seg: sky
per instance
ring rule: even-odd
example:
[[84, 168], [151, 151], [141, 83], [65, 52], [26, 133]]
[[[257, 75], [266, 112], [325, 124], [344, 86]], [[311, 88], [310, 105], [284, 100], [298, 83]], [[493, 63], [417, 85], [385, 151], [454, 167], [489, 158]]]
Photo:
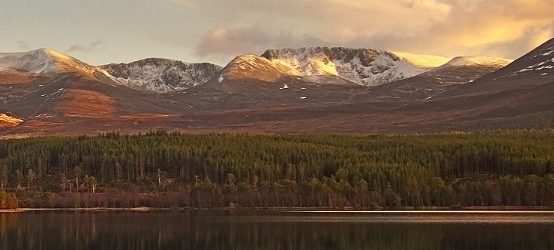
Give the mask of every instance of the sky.
[[450, 57], [468, 55], [482, 55], [515, 58], [520, 56], [554, 36], [554, 16], [552, 12], [553, 0], [0, 0], [0, 52], [26, 51], [41, 48], [51, 48], [74, 56], [86, 62], [97, 65], [109, 63], [129, 62], [143, 58], [156, 57], [175, 59], [187, 62], [211, 62], [223, 65], [237, 55], [246, 54], [260, 54], [271, 48], [288, 48], [322, 46], [335, 46], [379, 49]]

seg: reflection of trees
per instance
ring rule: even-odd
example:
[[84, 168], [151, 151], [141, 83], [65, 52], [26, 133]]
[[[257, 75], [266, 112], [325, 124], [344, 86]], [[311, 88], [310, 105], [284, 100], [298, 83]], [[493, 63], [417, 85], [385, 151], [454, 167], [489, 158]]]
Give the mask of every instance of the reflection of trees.
[[190, 211], [182, 213], [149, 213], [143, 214], [123, 213], [29, 213], [18, 215], [0, 215], [0, 248], [5, 249], [78, 249], [218, 249], [478, 249], [547, 249], [554, 244], [554, 228], [550, 225], [526, 225], [514, 224], [509, 226], [490, 224], [395, 224], [343, 222], [332, 222], [323, 217], [307, 222], [295, 222], [299, 218], [292, 216], [275, 217], [264, 215], [245, 216], [234, 212], [206, 212]]
[[0, 191], [0, 209], [14, 209], [18, 208], [18, 201], [15, 195], [16, 194], [11, 193], [3, 192], [5, 191]]
[[18, 223], [18, 214], [16, 213], [0, 213], [0, 249], [14, 249], [9, 247], [10, 245], [11, 247], [12, 242], [8, 241], [10, 237], [9, 231], [10, 232], [17, 231]]

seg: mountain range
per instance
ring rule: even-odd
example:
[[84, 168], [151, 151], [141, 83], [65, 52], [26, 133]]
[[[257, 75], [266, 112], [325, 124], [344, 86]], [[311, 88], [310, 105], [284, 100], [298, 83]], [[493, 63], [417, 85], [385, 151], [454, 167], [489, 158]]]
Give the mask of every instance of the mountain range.
[[338, 132], [345, 133], [398, 132], [427, 132], [508, 128], [552, 128], [554, 114], [554, 38], [516, 60], [481, 56], [470, 56], [451, 58], [367, 49], [335, 48], [322, 47], [291, 49], [270, 49], [259, 55], [240, 55], [224, 67], [208, 63], [186, 63], [168, 59], [150, 58], [134, 62], [93, 66], [68, 55], [48, 49], [16, 53], [0, 53], [0, 135], [6, 137], [93, 134], [110, 131], [131, 133], [160, 129], [199, 133], [207, 132], [256, 133]]

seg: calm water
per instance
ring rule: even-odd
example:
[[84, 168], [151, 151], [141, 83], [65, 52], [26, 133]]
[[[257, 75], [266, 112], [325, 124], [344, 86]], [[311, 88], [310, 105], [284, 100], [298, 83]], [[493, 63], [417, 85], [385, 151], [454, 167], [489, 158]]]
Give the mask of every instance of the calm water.
[[186, 212], [30, 212], [18, 214], [0, 214], [0, 250], [28, 250], [32, 249], [57, 250], [72, 249], [81, 250], [96, 249], [100, 250], [119, 249], [123, 250], [130, 249], [144, 250], [159, 249], [423, 249], [554, 249], [554, 214], [549, 213], [541, 214], [494, 213], [450, 214], [434, 213], [430, 214], [376, 213], [312, 213], [290, 212], [230, 211], [208, 212], [190, 211]]

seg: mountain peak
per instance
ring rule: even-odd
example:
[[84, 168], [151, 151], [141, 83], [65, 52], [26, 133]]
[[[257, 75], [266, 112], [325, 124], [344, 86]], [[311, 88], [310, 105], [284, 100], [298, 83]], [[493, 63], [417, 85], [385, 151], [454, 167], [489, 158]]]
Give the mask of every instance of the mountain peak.
[[46, 54], [52, 56], [63, 56], [67, 57], [67, 55], [65, 55], [62, 53], [53, 49], [47, 48], [42, 48], [35, 50], [34, 52], [38, 52]]
[[0, 54], [0, 69], [5, 70], [9, 69], [13, 69], [27, 72], [32, 74], [49, 73], [58, 69], [55, 66], [55, 62], [56, 58], [50, 54], [59, 54], [54, 51], [47, 49], [39, 49], [27, 52], [5, 53]]
[[460, 56], [454, 58], [445, 64], [445, 66], [505, 66], [513, 62], [513, 61], [514, 60], [497, 57], [483, 56]]
[[75, 58], [54, 50], [46, 48], [43, 48], [27, 52], [3, 53], [0, 54], [0, 70], [4, 70], [13, 69], [31, 74], [40, 75], [68, 72], [77, 73], [89, 77], [93, 77], [95, 73], [100, 71], [98, 68], [87, 64]]
[[226, 66], [222, 75], [222, 79], [234, 80], [249, 79], [255, 79], [267, 82], [274, 82], [283, 76], [288, 75], [295, 75], [296, 73], [294, 69], [286, 65], [276, 61], [272, 61], [264, 57], [250, 54], [242, 55], [235, 58]]

